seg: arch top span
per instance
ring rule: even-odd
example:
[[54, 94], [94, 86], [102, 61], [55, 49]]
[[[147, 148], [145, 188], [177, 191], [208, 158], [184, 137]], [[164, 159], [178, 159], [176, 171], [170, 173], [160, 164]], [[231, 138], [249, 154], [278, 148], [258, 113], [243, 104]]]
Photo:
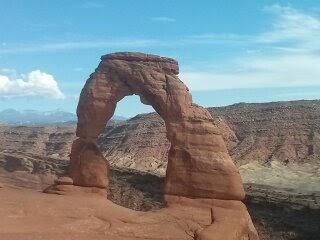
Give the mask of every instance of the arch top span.
[[107, 121], [113, 116], [117, 102], [126, 96], [134, 94], [139, 95], [142, 102], [151, 105], [164, 120], [166, 125], [167, 137], [172, 144], [168, 154], [168, 164], [166, 176], [165, 194], [191, 197], [240, 200], [244, 199], [244, 192], [240, 176], [228, 153], [224, 142], [208, 111], [192, 102], [192, 97], [187, 87], [178, 77], [179, 69], [178, 62], [174, 59], [143, 53], [122, 52], [109, 54], [101, 56], [101, 61], [95, 72], [90, 75], [81, 93], [77, 110], [78, 119], [77, 132], [78, 139], [73, 144], [71, 155], [70, 175], [73, 179], [75, 185], [101, 187], [106, 187], [109, 181], [101, 175], [108, 173], [105, 160], [96, 146], [96, 139], [103, 130]]
[[111, 60], [123, 60], [129, 62], [138, 62], [143, 63], [144, 61], [148, 65], [151, 63], [156, 63], [159, 67], [159, 63], [165, 64], [162, 66], [169, 66], [171, 67], [166, 69], [168, 70], [174, 74], [178, 74], [179, 72], [179, 67], [178, 63], [175, 59], [166, 57], [162, 57], [157, 55], [141, 53], [137, 52], [117, 52], [119, 53], [114, 53], [103, 55], [101, 58], [102, 61]]

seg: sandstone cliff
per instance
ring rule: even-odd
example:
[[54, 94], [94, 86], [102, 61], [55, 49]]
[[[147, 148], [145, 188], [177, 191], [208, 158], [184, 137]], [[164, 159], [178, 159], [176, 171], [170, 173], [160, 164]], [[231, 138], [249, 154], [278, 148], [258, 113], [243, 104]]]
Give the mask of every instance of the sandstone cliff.
[[[255, 104], [248, 104], [242, 103], [224, 107], [208, 108], [222, 132], [231, 156], [238, 166], [254, 161], [268, 165], [273, 161], [280, 161], [283, 165], [293, 163], [299, 164], [308, 163], [320, 163], [320, 100], [312, 101], [299, 101]], [[98, 142], [101, 149], [112, 165], [157, 173], [163, 176], [166, 166], [167, 152], [169, 148], [169, 143], [166, 137], [166, 132], [163, 120], [156, 113], [142, 114], [123, 122], [108, 124], [99, 138]], [[34, 126], [30, 127], [22, 126], [0, 126], [0, 152], [15, 152], [35, 154], [41, 156], [49, 156], [67, 160], [70, 152], [71, 143], [74, 138], [75, 125], [60, 125], [58, 126]]]

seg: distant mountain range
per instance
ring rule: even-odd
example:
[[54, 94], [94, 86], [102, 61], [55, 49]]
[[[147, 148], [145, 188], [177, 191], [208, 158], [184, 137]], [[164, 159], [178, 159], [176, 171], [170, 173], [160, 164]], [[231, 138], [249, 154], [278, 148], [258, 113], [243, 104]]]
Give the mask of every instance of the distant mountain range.
[[[51, 111], [46, 111], [28, 110], [18, 111], [14, 109], [6, 109], [0, 112], [0, 123], [4, 124], [23, 125], [31, 125], [46, 124], [61, 123], [76, 122], [77, 118], [76, 114], [59, 110]], [[113, 116], [112, 120], [117, 121], [122, 121], [127, 119], [121, 116]]]

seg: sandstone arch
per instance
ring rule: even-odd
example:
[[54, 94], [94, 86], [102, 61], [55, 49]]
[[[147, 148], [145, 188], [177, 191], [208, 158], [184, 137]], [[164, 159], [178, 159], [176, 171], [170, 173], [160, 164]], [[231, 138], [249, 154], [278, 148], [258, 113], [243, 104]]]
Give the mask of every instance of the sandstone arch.
[[78, 139], [74, 141], [72, 148], [70, 172], [74, 185], [94, 187], [105, 187], [109, 184], [105, 177], [108, 171], [108, 167], [96, 144], [96, 140], [106, 123], [113, 115], [117, 102], [126, 96], [134, 94], [139, 95], [142, 102], [153, 106], [155, 110], [165, 121], [168, 139], [171, 143], [168, 159], [168, 164], [166, 176], [165, 193], [169, 195], [175, 195], [196, 198], [205, 198], [243, 200], [244, 192], [241, 178], [228, 153], [224, 142], [208, 111], [192, 102], [192, 98], [188, 89], [178, 77], [179, 69], [177, 61], [168, 58], [140, 53], [114, 53], [103, 56], [98, 67], [90, 76], [82, 90], [77, 110], [78, 119], [77, 134]]

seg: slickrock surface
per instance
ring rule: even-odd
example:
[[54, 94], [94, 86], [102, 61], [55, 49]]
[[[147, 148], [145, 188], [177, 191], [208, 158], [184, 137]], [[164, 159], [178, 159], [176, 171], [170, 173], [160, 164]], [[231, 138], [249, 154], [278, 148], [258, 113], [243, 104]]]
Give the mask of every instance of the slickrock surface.
[[126, 96], [135, 94], [140, 96], [142, 102], [152, 106], [165, 122], [167, 137], [171, 145], [168, 154], [168, 163], [166, 172], [165, 193], [180, 196], [210, 198], [229, 200], [244, 200], [244, 192], [240, 175], [229, 155], [225, 144], [218, 128], [207, 110], [192, 103], [192, 98], [188, 89], [178, 77], [179, 70], [177, 62], [172, 59], [140, 53], [116, 53], [103, 56], [98, 67], [87, 81], [81, 93], [77, 110], [78, 122], [76, 134], [78, 138], [73, 144], [70, 161], [70, 175], [73, 179], [75, 185], [84, 186], [106, 187], [107, 183], [103, 180], [107, 172], [103, 170], [103, 158], [95, 142], [99, 135], [104, 129], [107, 122], [113, 116], [117, 102]]
[[[36, 239], [57, 240], [66, 239], [85, 240], [89, 239], [102, 240], [110, 239], [115, 240], [155, 239], [164, 240], [180, 240], [194, 239], [203, 240], [210, 239], [221, 240], [245, 239], [256, 240], [255, 230], [252, 225], [248, 227], [247, 223], [249, 216], [244, 205], [238, 201], [212, 200], [194, 200], [183, 198], [171, 199], [172, 203], [168, 207], [157, 211], [143, 212], [137, 212], [114, 204], [102, 196], [97, 194], [80, 192], [76, 194], [64, 195], [45, 194], [28, 190], [1, 189], [0, 194], [1, 203], [0, 212], [0, 239], [7, 240]], [[244, 234], [248, 238], [241, 238]], [[230, 229], [224, 229], [227, 225]]]

